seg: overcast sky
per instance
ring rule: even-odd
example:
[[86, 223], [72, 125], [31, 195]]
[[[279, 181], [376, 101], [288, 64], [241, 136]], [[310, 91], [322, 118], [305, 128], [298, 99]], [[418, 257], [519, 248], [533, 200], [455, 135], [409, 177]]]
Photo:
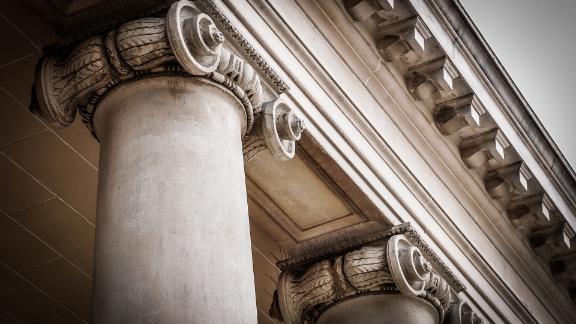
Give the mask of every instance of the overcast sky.
[[576, 0], [459, 0], [529, 103], [551, 136], [573, 168], [576, 168], [576, 18]]

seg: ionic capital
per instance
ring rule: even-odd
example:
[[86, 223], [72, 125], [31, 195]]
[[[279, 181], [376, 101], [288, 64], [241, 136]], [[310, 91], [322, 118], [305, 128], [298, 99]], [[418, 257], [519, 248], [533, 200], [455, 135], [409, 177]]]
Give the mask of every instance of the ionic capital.
[[[267, 109], [277, 118], [264, 120], [262, 112], [265, 102], [262, 91], [260, 72], [277, 94], [287, 91], [287, 87], [256, 51], [212, 2], [208, 0], [192, 2], [187, 0], [180, 0], [171, 6], [165, 17], [142, 18], [125, 23], [105, 34], [93, 36], [80, 43], [67, 55], [46, 55], [38, 65], [35, 87], [36, 100], [31, 109], [56, 126], [69, 126], [78, 112], [90, 131], [94, 134], [93, 116], [102, 97], [117, 85], [132, 80], [162, 74], [171, 74], [205, 78], [228, 89], [242, 103], [246, 118], [244, 133], [245, 139], [254, 134], [265, 143], [274, 143], [273, 152], [284, 150], [283, 159], [292, 158], [294, 145], [304, 128], [301, 120], [285, 105], [279, 102], [268, 104], [275, 107]], [[236, 54], [233, 50], [246, 54], [250, 62]], [[279, 132], [272, 134], [266, 129], [273, 129]], [[258, 134], [268, 134], [272, 138], [267, 138]], [[248, 149], [252, 154], [259, 151]]]
[[458, 293], [464, 290], [464, 286], [427, 246], [409, 225], [402, 225], [382, 233], [372, 234], [352, 239], [348, 236], [341, 242], [336, 242], [331, 238], [328, 245], [316, 242], [310, 243], [309, 251], [278, 264], [282, 271], [278, 281], [278, 286], [271, 309], [271, 314], [286, 323], [294, 324], [307, 323], [314, 323], [324, 311], [339, 302], [347, 299], [374, 294], [400, 294], [422, 300], [434, 306], [438, 313], [438, 317], [441, 323], [448, 315], [449, 311], [462, 311], [450, 305], [461, 302]]

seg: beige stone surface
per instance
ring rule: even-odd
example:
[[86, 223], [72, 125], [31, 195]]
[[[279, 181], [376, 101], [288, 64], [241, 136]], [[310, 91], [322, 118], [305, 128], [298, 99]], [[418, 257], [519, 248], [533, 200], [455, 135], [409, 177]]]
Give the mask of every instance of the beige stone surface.
[[169, 323], [256, 323], [256, 312], [241, 137], [245, 124], [244, 109], [233, 94], [212, 82], [194, 78], [175, 77], [151, 77], [115, 87], [102, 101], [96, 112], [94, 123], [101, 143], [95, 261], [95, 283], [93, 315], [93, 323], [163, 322]]
[[363, 296], [345, 300], [332, 307], [320, 316], [318, 320], [318, 324], [354, 324], [358, 323], [369, 324], [394, 324], [398, 323], [413, 324], [436, 324], [439, 322], [437, 313], [433, 307], [428, 302], [400, 295], [384, 294], [379, 295]]

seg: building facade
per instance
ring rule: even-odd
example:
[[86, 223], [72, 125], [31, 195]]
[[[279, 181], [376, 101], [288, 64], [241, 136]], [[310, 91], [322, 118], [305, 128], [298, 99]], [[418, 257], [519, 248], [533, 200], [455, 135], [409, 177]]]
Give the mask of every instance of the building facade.
[[[0, 8], [7, 25], [34, 47], [31, 54], [4, 64], [2, 94], [22, 107], [6, 107], [1, 150], [3, 183], [2, 280], [8, 291], [1, 294], [0, 309], [7, 323], [408, 323], [576, 323], [576, 255], [573, 247], [576, 222], [576, 177], [461, 6], [454, 0], [159, 0], [125, 1], [29, 1]], [[28, 94], [19, 93], [16, 66], [23, 62], [36, 65]], [[30, 18], [42, 15], [43, 32]], [[17, 11], [29, 18], [16, 21]]]

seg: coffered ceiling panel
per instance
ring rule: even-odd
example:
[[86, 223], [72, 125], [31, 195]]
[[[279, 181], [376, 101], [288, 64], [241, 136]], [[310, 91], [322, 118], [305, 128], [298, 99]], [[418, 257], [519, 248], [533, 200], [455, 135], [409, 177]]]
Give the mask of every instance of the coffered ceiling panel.
[[293, 159], [285, 162], [277, 160], [268, 152], [262, 152], [249, 162], [246, 168], [250, 215], [261, 226], [276, 233], [275, 238], [286, 246], [357, 224], [367, 221], [365, 217], [358, 212], [354, 204], [345, 193], [340, 190], [330, 178], [302, 149]]
[[255, 186], [269, 195], [283, 212], [287, 214], [300, 231], [304, 231], [327, 222], [350, 215], [351, 211], [333, 192], [327, 184], [322, 181], [306, 163], [301, 155], [297, 155], [291, 160], [284, 162], [278, 161], [266, 152], [256, 157], [248, 171], [248, 176]]

